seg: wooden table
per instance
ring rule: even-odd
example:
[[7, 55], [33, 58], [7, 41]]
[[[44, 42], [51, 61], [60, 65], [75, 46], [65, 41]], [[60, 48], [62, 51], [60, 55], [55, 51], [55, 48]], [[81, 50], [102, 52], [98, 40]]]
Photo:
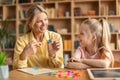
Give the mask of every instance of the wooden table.
[[[86, 71], [86, 76], [82, 77], [83, 76], [73, 79], [75, 78], [57, 78], [54, 76], [49, 76], [48, 74], [44, 74], [36, 75], [34, 76], [23, 72], [16, 70], [12, 70], [14, 71], [10, 71], [9, 79], [7, 80], [90, 80], [88, 75]], [[63, 70], [64, 70], [64, 69], [63, 68]]]

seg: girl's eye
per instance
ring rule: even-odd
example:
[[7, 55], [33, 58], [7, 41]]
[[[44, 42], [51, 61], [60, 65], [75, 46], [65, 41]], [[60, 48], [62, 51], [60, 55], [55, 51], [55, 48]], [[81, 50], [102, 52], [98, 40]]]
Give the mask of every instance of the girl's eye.
[[80, 35], [84, 35], [85, 34], [81, 32]]

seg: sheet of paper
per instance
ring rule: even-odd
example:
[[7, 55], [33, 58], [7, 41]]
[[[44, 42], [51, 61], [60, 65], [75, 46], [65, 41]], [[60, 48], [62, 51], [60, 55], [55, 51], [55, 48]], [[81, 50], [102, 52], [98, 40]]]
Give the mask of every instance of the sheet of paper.
[[17, 69], [20, 71], [28, 73], [34, 75], [42, 74], [47, 73], [54, 71], [54, 70], [49, 69], [45, 68], [38, 69], [30, 68], [24, 68], [22, 69]]

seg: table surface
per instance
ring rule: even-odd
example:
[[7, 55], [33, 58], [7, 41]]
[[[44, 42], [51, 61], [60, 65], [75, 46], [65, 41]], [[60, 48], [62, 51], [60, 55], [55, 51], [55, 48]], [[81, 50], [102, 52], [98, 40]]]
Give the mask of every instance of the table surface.
[[[88, 75], [86, 71], [85, 72], [86, 75], [85, 76], [81, 76], [76, 78], [58, 78], [52, 75], [53, 76], [50, 76], [47, 74], [33, 75], [26, 73], [16, 70], [12, 70], [11, 72], [10, 70], [9, 77], [7, 80], [90, 80]], [[61, 70], [61, 69], [54, 69], [57, 70]], [[62, 70], [66, 70], [67, 69], [63, 69]], [[70, 70], [70, 69], [69, 68], [69, 70]], [[0, 78], [0, 80], [1, 80], [1, 79]], [[5, 78], [5, 80], [6, 80], [6, 79]]]

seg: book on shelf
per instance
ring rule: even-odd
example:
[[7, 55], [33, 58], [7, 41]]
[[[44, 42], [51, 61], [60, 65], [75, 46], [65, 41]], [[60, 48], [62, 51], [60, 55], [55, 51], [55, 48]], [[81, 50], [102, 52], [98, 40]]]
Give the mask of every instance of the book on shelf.
[[57, 11], [57, 17], [64, 17], [64, 10], [62, 8], [58, 8]]
[[25, 24], [19, 24], [19, 33], [24, 33], [24, 30]]
[[24, 19], [27, 17], [27, 10], [25, 9], [20, 9], [19, 12], [19, 18]]
[[13, 0], [6, 0], [6, 2], [4, 3], [8, 4], [12, 4]]
[[101, 15], [108, 15], [109, 9], [110, 8], [106, 5], [102, 6], [101, 7]]
[[111, 50], [115, 50], [115, 43], [113, 42], [109, 44], [111, 45], [110, 46]]
[[114, 24], [110, 23], [109, 24], [110, 33], [111, 32], [115, 31], [113, 30]]
[[120, 40], [118, 40], [117, 44], [118, 42], [118, 49], [120, 49]]
[[78, 16], [82, 15], [82, 12], [80, 7], [75, 7], [74, 10], [74, 16]]
[[72, 48], [72, 41], [70, 40], [64, 40], [64, 50], [66, 51], [70, 51]]
[[12, 0], [12, 4], [15, 4], [16, 0]]
[[21, 19], [24, 19], [23, 13], [21, 8], [19, 11], [20, 16], [19, 14], [19, 18]]
[[2, 0], [0, 0], [0, 6], [2, 6]]
[[79, 34], [80, 30], [79, 32], [79, 28], [80, 26], [77, 22], [74, 27], [74, 30], [75, 34]]
[[14, 36], [10, 36], [9, 38], [5, 40], [5, 48], [14, 48], [15, 42], [15, 37]]
[[34, 0], [34, 2], [41, 2], [45, 0], [43, 0]]
[[46, 10], [48, 13], [48, 17], [50, 18], [54, 18], [55, 16], [55, 8], [46, 8]]
[[120, 17], [120, 4], [118, 7], [118, 14]]
[[3, 16], [1, 14], [0, 16], [0, 20], [2, 20]]
[[27, 10], [25, 9], [22, 10], [24, 18], [24, 20], [27, 16]]
[[29, 0], [19, 0], [19, 3], [25, 3], [29, 2]]

